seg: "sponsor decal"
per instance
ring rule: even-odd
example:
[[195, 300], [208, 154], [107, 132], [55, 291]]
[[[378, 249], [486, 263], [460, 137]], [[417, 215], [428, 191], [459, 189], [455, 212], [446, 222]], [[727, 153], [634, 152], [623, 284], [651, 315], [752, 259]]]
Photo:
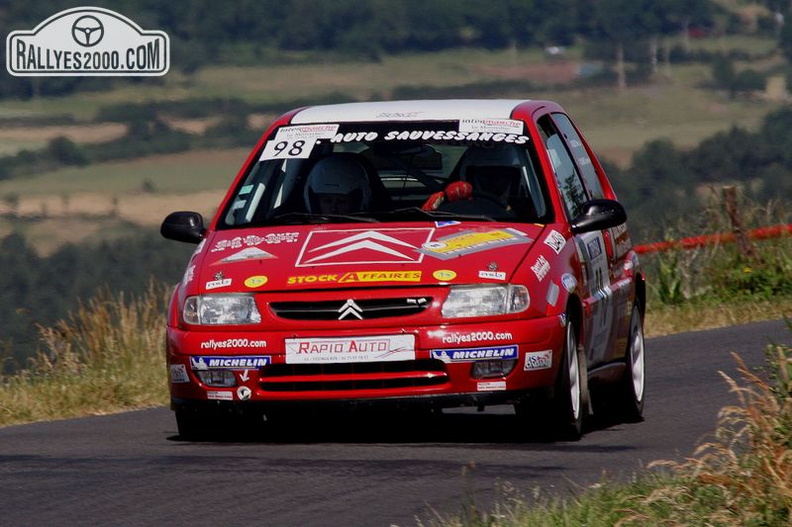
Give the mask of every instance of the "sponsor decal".
[[488, 279], [500, 280], [502, 281], [506, 279], [506, 272], [486, 271], [479, 271], [478, 274], [479, 278]]
[[275, 256], [256, 247], [249, 247], [211, 264], [214, 265], [219, 265], [223, 263], [229, 263], [247, 261], [251, 260], [270, 259], [275, 258]]
[[301, 250], [296, 262], [296, 267], [323, 265], [394, 263], [420, 263], [423, 257], [418, 248], [429, 240], [434, 230], [433, 228], [406, 228], [403, 229], [353, 230], [324, 230], [310, 232]]
[[182, 364], [170, 364], [170, 372], [171, 382], [175, 384], [178, 383], [186, 383], [190, 382], [190, 380], [186, 369], [186, 365]]
[[460, 119], [459, 124], [459, 130], [463, 132], [495, 132], [517, 134], [521, 134], [523, 130], [523, 123], [519, 120], [496, 118], [487, 119], [487, 118], [473, 118], [469, 119]]
[[316, 283], [368, 283], [391, 282], [419, 282], [423, 273], [420, 271], [356, 271], [342, 274], [332, 274], [310, 275], [291, 276], [287, 278], [287, 285], [298, 285]]
[[601, 238], [599, 237], [594, 238], [587, 243], [587, 249], [589, 256], [591, 260], [595, 260], [603, 254], [603, 250], [601, 242]]
[[267, 340], [259, 340], [244, 338], [238, 338], [234, 337], [220, 340], [210, 339], [205, 341], [200, 344], [200, 349], [212, 349], [210, 350], [233, 348], [267, 348]]
[[506, 391], [506, 381], [491, 381], [489, 382], [477, 382], [477, 391]]
[[240, 386], [237, 390], [237, 395], [240, 400], [246, 400], [250, 399], [252, 394], [252, 390], [249, 387], [245, 386]]
[[[519, 133], [510, 133], [473, 130], [469, 131], [457, 130], [406, 130], [402, 129], [388, 131], [381, 136], [377, 131], [364, 131], [352, 133], [337, 134], [331, 139], [331, 143], [343, 143], [364, 141], [372, 141], [381, 138], [387, 141], [481, 141], [516, 144], [525, 144], [529, 142], [529, 137]], [[302, 152], [299, 152], [299, 157], [302, 157]], [[313, 148], [313, 141], [309, 145]]]
[[280, 128], [273, 139], [269, 140], [264, 147], [260, 160], [300, 158], [308, 158], [318, 139], [329, 139], [335, 136], [338, 129], [338, 124], [316, 124], [312, 125], [289, 126]]
[[439, 228], [461, 224], [461, 222], [457, 221], [435, 221], [435, 226]]
[[11, 32], [6, 39], [6, 64], [8, 72], [15, 76], [162, 76], [168, 72], [170, 56], [169, 37], [163, 31], [143, 29], [130, 19], [112, 10], [96, 7], [76, 7], [56, 13], [39, 24], [32, 30], [19, 30]]
[[566, 240], [562, 234], [552, 229], [544, 240], [544, 244], [552, 248], [555, 253], [559, 255], [566, 243]]
[[207, 391], [207, 399], [212, 400], [233, 401], [233, 391]]
[[564, 273], [561, 278], [561, 282], [563, 286], [568, 292], [572, 292], [576, 289], [578, 282], [576, 278], [572, 275], [568, 273]]
[[190, 357], [190, 365], [193, 370], [203, 370], [220, 369], [237, 370], [258, 369], [271, 364], [271, 356], [240, 356], [234, 355], [232, 356], [196, 356]]
[[450, 281], [454, 280], [457, 276], [456, 272], [452, 270], [438, 270], [434, 271], [432, 276], [437, 280], [442, 281]]
[[425, 254], [444, 260], [454, 258], [459, 256], [514, 244], [531, 243], [531, 239], [511, 229], [501, 229], [489, 231], [466, 231], [443, 237], [431, 242], [424, 243], [420, 251]]
[[[451, 333], [445, 334], [441, 331], [439, 336], [442, 338], [443, 343], [450, 344], [471, 343], [485, 341], [512, 340], [514, 335], [510, 332], [495, 332], [487, 330], [479, 331], [465, 333]], [[439, 335], [431, 335], [435, 337]]]
[[182, 283], [186, 285], [192, 281], [194, 277], [194, 273], [196, 266], [197, 265], [190, 265], [185, 271], [184, 276], [182, 280]]
[[557, 302], [559, 296], [560, 290], [559, 286], [554, 282], [550, 282], [546, 298], [547, 303], [552, 306], [555, 306]]
[[524, 371], [533, 371], [537, 370], [548, 369], [552, 367], [552, 350], [544, 350], [546, 351], [532, 352], [527, 352], [525, 356]]
[[293, 243], [299, 241], [299, 233], [295, 232], [289, 232], [285, 233], [270, 233], [264, 236], [253, 235], [249, 235], [242, 237], [239, 236], [232, 238], [220, 240], [216, 242], [210, 252], [216, 252], [223, 251], [227, 249], [240, 249], [244, 247], [254, 247], [263, 244], [267, 245], [284, 243]]
[[263, 275], [257, 275], [249, 277], [243, 282], [246, 287], [253, 289], [258, 288], [264, 285], [268, 282], [268, 277]]
[[222, 271], [215, 274], [215, 280], [207, 282], [205, 285], [205, 290], [210, 290], [230, 286], [232, 283], [232, 279], [224, 277]]
[[410, 334], [393, 335], [347, 338], [317, 338], [285, 339], [285, 362], [289, 364], [308, 363], [340, 363], [415, 360], [415, 336]]
[[531, 267], [532, 271], [534, 272], [538, 281], [542, 281], [550, 270], [551, 268], [550, 264], [546, 258], [541, 254], [537, 259], [535, 263]]
[[465, 362], [481, 360], [501, 359], [505, 360], [510, 359], [516, 359], [518, 356], [518, 348], [515, 344], [511, 346], [492, 347], [463, 349], [455, 349], [431, 350], [431, 357], [447, 363], [452, 362]]

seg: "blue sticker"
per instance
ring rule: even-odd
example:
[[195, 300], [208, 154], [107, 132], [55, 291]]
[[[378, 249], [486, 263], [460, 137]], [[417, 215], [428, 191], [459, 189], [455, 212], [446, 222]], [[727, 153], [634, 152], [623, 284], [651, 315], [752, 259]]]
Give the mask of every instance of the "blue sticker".
[[513, 345], [509, 346], [459, 349], [433, 350], [431, 352], [432, 358], [440, 360], [444, 362], [463, 362], [481, 360], [504, 359], [502, 360], [515, 359], [518, 357], [518, 346]]

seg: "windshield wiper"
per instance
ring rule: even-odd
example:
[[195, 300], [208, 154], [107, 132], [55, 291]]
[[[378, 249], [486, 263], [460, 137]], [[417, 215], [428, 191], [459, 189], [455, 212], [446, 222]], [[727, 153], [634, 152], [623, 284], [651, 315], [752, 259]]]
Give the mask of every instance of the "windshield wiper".
[[377, 223], [379, 220], [369, 217], [360, 215], [350, 215], [328, 214], [315, 213], [293, 212], [289, 212], [274, 216], [265, 221], [266, 224], [321, 224], [326, 223], [349, 222]]
[[489, 216], [483, 215], [479, 215], [463, 214], [446, 211], [427, 211], [417, 207], [410, 207], [376, 213], [380, 217], [386, 217], [392, 220], [397, 218], [408, 220], [413, 219], [418, 220], [422, 219], [441, 220], [456, 220], [479, 221], [488, 221], [490, 222], [499, 221]]

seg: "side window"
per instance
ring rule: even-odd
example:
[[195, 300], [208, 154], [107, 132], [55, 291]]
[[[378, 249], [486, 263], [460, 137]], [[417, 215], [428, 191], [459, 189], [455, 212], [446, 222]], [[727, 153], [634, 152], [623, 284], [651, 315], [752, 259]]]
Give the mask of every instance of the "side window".
[[587, 195], [579, 174], [559, 132], [549, 117], [545, 116], [538, 121], [539, 128], [542, 134], [543, 140], [554, 170], [556, 182], [560, 190], [570, 218], [574, 218], [580, 213], [582, 205], [588, 200]]
[[562, 134], [564, 135], [574, 158], [577, 162], [583, 180], [592, 198], [604, 198], [604, 193], [593, 163], [583, 143], [582, 139], [567, 116], [560, 113], [554, 113], [553, 118]]

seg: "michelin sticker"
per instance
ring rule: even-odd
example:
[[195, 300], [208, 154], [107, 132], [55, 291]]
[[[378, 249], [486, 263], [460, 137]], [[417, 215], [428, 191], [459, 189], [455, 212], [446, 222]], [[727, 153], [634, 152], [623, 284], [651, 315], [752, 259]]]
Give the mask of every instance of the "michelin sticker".
[[192, 370], [201, 370], [222, 369], [237, 370], [258, 369], [270, 364], [271, 360], [271, 356], [194, 356], [189, 358]]
[[481, 348], [459, 349], [432, 350], [431, 355], [433, 359], [441, 360], [446, 363], [455, 362], [465, 362], [481, 360], [504, 359], [502, 360], [515, 359], [518, 357], [518, 348], [515, 344], [511, 346], [489, 347]]

